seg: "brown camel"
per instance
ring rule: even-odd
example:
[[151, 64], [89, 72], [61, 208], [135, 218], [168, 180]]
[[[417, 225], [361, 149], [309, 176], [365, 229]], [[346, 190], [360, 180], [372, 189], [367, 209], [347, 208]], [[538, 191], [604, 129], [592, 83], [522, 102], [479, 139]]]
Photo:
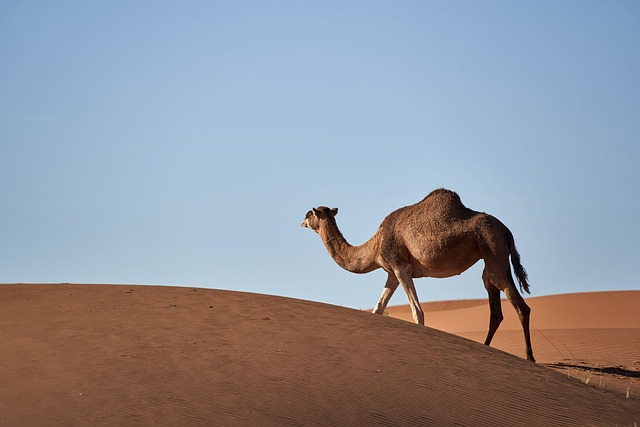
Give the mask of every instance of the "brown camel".
[[521, 264], [512, 233], [500, 220], [488, 214], [474, 211], [464, 206], [456, 193], [445, 189], [439, 189], [432, 192], [419, 203], [396, 210], [386, 217], [373, 237], [360, 246], [352, 246], [347, 242], [338, 228], [335, 219], [338, 209], [321, 206], [308, 212], [301, 226], [310, 228], [319, 234], [331, 256], [337, 264], [348, 271], [361, 274], [382, 268], [389, 274], [385, 286], [373, 313], [382, 314], [395, 290], [401, 284], [407, 295], [415, 322], [424, 326], [424, 315], [413, 282], [413, 278], [428, 277], [443, 278], [461, 274], [482, 258], [485, 266], [482, 276], [488, 294], [491, 314], [485, 345], [489, 345], [503, 318], [499, 291], [504, 292], [518, 314], [523, 327], [527, 359], [535, 362], [531, 346], [529, 326], [530, 309], [516, 288], [509, 264], [509, 256], [521, 289], [529, 293], [527, 273]]

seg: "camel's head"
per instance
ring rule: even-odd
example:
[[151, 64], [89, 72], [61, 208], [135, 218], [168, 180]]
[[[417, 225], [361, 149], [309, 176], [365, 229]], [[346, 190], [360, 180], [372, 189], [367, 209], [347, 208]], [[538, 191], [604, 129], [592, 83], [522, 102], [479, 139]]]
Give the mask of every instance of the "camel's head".
[[320, 226], [321, 221], [325, 221], [336, 216], [339, 209], [335, 208], [331, 209], [325, 206], [321, 206], [317, 208], [313, 208], [306, 214], [305, 218], [301, 224], [302, 227], [310, 228], [317, 232]]

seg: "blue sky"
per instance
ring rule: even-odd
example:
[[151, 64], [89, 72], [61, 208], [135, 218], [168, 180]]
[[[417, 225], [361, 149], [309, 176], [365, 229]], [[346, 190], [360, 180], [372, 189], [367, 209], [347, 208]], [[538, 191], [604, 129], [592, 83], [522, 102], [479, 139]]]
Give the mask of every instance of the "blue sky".
[[[530, 276], [533, 295], [638, 288], [640, 183], [640, 4], [633, 1], [456, 1], [90, 2], [3, 1], [0, 7], [0, 282], [60, 282], [158, 284], [220, 288], [281, 295], [361, 308], [374, 306], [387, 275], [381, 270], [360, 277], [340, 269], [330, 258], [317, 235], [298, 226], [308, 209], [321, 204], [339, 208], [338, 225], [352, 245], [366, 242], [389, 212], [418, 201], [436, 187], [456, 190], [468, 207], [495, 215], [511, 228]], [[416, 283], [421, 300], [485, 298], [480, 263], [461, 276], [448, 279], [419, 279]], [[406, 297], [399, 291], [390, 303], [406, 304]]]

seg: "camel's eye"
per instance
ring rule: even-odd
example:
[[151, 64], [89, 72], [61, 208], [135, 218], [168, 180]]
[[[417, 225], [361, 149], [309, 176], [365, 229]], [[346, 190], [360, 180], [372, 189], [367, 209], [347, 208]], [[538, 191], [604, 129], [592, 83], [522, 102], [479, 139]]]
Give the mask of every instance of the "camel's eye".
[[307, 218], [307, 219], [312, 216], [312, 211], [308, 211], [308, 213], [307, 213], [305, 218]]

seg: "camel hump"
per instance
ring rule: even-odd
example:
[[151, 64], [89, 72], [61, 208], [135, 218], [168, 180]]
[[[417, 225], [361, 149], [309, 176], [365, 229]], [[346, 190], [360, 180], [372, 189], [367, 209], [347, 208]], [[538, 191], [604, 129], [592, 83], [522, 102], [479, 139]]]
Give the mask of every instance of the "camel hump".
[[434, 190], [425, 197], [422, 202], [428, 202], [435, 204], [440, 204], [457, 205], [463, 207], [464, 206], [459, 196], [456, 192], [443, 188], [438, 189]]
[[426, 196], [422, 201], [418, 203], [421, 211], [428, 212], [432, 215], [442, 215], [448, 217], [453, 217], [466, 216], [471, 212], [462, 202], [459, 196], [456, 192], [447, 189], [441, 188], [433, 191]]

